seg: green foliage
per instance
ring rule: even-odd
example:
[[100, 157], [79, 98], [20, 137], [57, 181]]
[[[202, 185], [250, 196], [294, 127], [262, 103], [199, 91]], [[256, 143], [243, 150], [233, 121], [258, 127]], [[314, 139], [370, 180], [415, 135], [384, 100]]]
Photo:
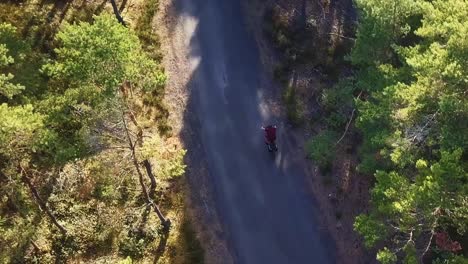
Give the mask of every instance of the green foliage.
[[407, 244], [404, 249], [405, 257], [403, 261], [404, 264], [418, 264], [418, 260], [416, 250], [414, 243], [411, 242]]
[[[55, 54], [41, 54], [42, 44], [35, 42], [30, 43], [10, 24], [0, 24], [0, 233], [0, 263], [40, 263], [93, 262], [100, 258], [107, 262], [118, 263], [118, 253], [131, 256], [123, 261], [130, 263], [155, 251], [155, 242], [161, 241], [161, 230], [155, 229], [161, 223], [153, 213], [140, 214], [143, 204], [140, 182], [133, 175], [135, 169], [129, 158], [128, 143], [125, 139], [121, 122], [122, 115], [131, 112], [135, 119], [145, 124], [145, 140], [150, 133], [149, 141], [144, 140], [137, 147], [138, 158], [144, 157], [152, 160], [158, 185], [162, 187], [155, 196], [155, 200], [165, 202], [162, 209], [167, 210], [171, 194], [164, 189], [169, 186], [168, 181], [185, 173], [183, 158], [186, 152], [168, 142], [151, 130], [155, 121], [161, 122], [158, 127], [168, 127], [164, 120], [168, 114], [163, 102], [166, 77], [160, 65], [145, 52], [135, 32], [119, 25], [112, 15], [94, 16], [94, 22], [65, 23], [56, 37]], [[56, 225], [32, 196], [30, 186], [25, 184], [27, 177], [48, 210], [67, 231], [65, 235], [57, 230]], [[133, 123], [129, 121], [130, 130], [135, 129]], [[146, 185], [150, 180], [145, 178]]]
[[119, 253], [125, 257], [129, 256], [134, 260], [142, 258], [152, 242], [158, 237], [158, 231], [156, 228], [149, 226], [145, 227], [136, 222], [137, 218], [135, 217], [128, 217], [126, 220], [127, 232], [123, 234], [119, 241]]
[[[105, 109], [110, 109], [111, 105], [104, 105], [110, 103], [119, 96], [126, 96], [120, 93], [122, 89], [129, 89], [129, 93], [138, 93], [145, 103], [151, 110], [141, 108], [142, 112], [152, 112], [156, 121], [161, 123], [160, 128], [164, 131], [168, 130], [166, 120], [168, 115], [163, 99], [166, 76], [160, 66], [144, 52], [136, 33], [116, 22], [113, 16], [104, 14], [96, 17], [93, 24], [83, 22], [77, 25], [65, 25], [57, 35], [57, 41], [61, 44], [56, 50], [57, 59], [45, 65], [43, 69], [52, 79], [53, 87], [59, 91], [68, 88], [59, 96], [49, 99], [50, 103], [43, 108], [55, 107], [58, 112], [54, 117], [61, 118], [71, 105], [80, 110], [80, 124], [85, 120], [90, 123]], [[93, 108], [100, 111], [88, 111]], [[62, 108], [57, 109], [61, 104]]]
[[140, 259], [143, 257], [145, 250], [148, 245], [154, 238], [147, 239], [146, 237], [141, 237], [141, 235], [136, 235], [132, 233], [128, 235], [130, 236], [122, 240], [119, 246], [119, 251], [123, 256], [130, 257], [133, 259]]
[[30, 105], [10, 107], [6, 104], [0, 104], [0, 156], [3, 156], [10, 165], [13, 166], [17, 165], [21, 162], [27, 162], [31, 157], [34, 152], [38, 151], [41, 145], [46, 145], [47, 143], [44, 138], [43, 116], [40, 115], [33, 112], [33, 107]]
[[198, 264], [202, 264], [205, 263], [204, 256], [204, 250], [200, 242], [197, 238], [195, 231], [193, 229], [192, 224], [188, 220], [184, 220], [181, 227], [181, 233], [184, 237], [184, 241], [187, 241], [186, 250], [186, 251], [188, 255], [188, 263]]
[[468, 223], [467, 221], [468, 217], [466, 206], [466, 196], [468, 189], [467, 182], [468, 176], [468, 172], [466, 168], [466, 164], [462, 164], [462, 150], [458, 149], [452, 152], [441, 151], [441, 159], [429, 166], [425, 166], [419, 165], [419, 173], [414, 184], [419, 187], [415, 195], [415, 199], [418, 204], [418, 208], [425, 214], [427, 219], [434, 218], [434, 208], [441, 208], [451, 214], [449, 215], [444, 214], [438, 217], [444, 222], [449, 223], [449, 226], [457, 228], [459, 233], [463, 234], [467, 231]]
[[334, 129], [332, 130], [338, 131], [344, 128], [347, 122], [348, 121], [346, 116], [340, 112], [332, 112], [325, 120], [329, 128]]
[[291, 86], [288, 86], [285, 91], [283, 95], [286, 107], [287, 117], [288, 119], [292, 124], [297, 126], [300, 125], [303, 120], [303, 111], [301, 104], [300, 106], [300, 101], [296, 94], [295, 88]]
[[[7, 23], [0, 23], [0, 43], [8, 49], [7, 56], [11, 58], [12, 62], [9, 62], [8, 69], [14, 68], [15, 65], [19, 64], [19, 62], [24, 60], [28, 52], [30, 52], [30, 48], [27, 42], [22, 39], [19, 33], [17, 28], [11, 24]], [[1, 67], [5, 66], [5, 64], [1, 63], [0, 64]], [[12, 63], [15, 62], [15, 64]]]
[[[24, 88], [23, 86], [16, 84], [14, 84], [10, 82], [13, 78], [14, 76], [10, 73], [6, 74], [0, 74], [0, 95], [2, 95], [10, 99], [15, 95], [20, 93]], [[0, 67], [5, 66], [13, 62], [14, 61], [12, 57], [7, 56], [7, 50], [5, 46], [6, 45], [0, 45]]]
[[446, 256], [442, 258], [438, 258], [431, 263], [435, 264], [467, 264], [468, 262], [467, 258], [463, 256], [452, 254], [446, 254]]
[[145, 141], [141, 149], [140, 148], [141, 159], [156, 160], [154, 168], [155, 173], [162, 179], [170, 179], [174, 177], [180, 176], [184, 174], [186, 166], [183, 160], [187, 150], [177, 148], [177, 146], [173, 146], [169, 145], [161, 138], [157, 135], [155, 135]]
[[322, 91], [320, 101], [323, 108], [326, 112], [331, 112], [336, 111], [345, 107], [351, 103], [352, 105], [353, 94], [355, 87], [353, 84], [354, 80], [353, 78], [346, 78], [348, 79], [343, 79], [339, 81], [336, 85], [329, 89], [325, 89]]
[[420, 7], [418, 1], [406, 0], [387, 1], [373, 0], [358, 0], [356, 3], [360, 10], [360, 22], [357, 33], [356, 43], [351, 55], [351, 59], [354, 64], [361, 65], [365, 67], [369, 65], [377, 65], [390, 61], [395, 55], [392, 51], [392, 46], [397, 39], [406, 36], [412, 29], [409, 18], [420, 13]]
[[[27, 248], [29, 242], [28, 241], [34, 233], [35, 229], [33, 224], [31, 222], [32, 219], [25, 219], [19, 216], [14, 216], [10, 218], [0, 218], [0, 230], [2, 235], [0, 238], [0, 245], [2, 249], [0, 252], [0, 261], [8, 263], [18, 263], [22, 262], [25, 248]], [[1, 204], [0, 205], [3, 205], [3, 201]]]
[[[414, 234], [413, 240], [422, 239], [430, 230], [453, 228], [461, 235], [466, 233], [468, 214], [466, 208], [468, 185], [466, 157], [468, 137], [466, 122], [468, 115], [468, 101], [465, 93], [468, 79], [467, 62], [468, 51], [467, 44], [468, 6], [466, 2], [454, 0], [444, 1], [412, 1], [402, 0], [386, 2], [371, 0], [361, 0], [356, 2], [361, 12], [356, 44], [351, 55], [352, 63], [359, 67], [356, 76], [356, 86], [368, 94], [356, 103], [359, 113], [356, 123], [363, 133], [364, 141], [360, 151], [361, 161], [359, 171], [375, 175], [376, 181], [371, 197], [372, 209], [369, 215], [362, 215], [356, 218], [355, 228], [366, 239], [366, 245], [371, 246], [383, 239], [387, 247], [376, 256], [383, 263], [393, 263], [398, 260], [391, 250], [395, 244], [412, 244], [402, 238], [385, 241], [387, 233]], [[404, 263], [416, 263], [418, 258], [416, 251], [407, 245], [404, 257]], [[381, 232], [388, 228], [393, 232]]]
[[151, 57], [160, 62], [162, 56], [159, 51], [160, 42], [157, 34], [153, 31], [154, 27], [153, 20], [158, 9], [159, 5], [159, 0], [146, 0], [142, 11], [143, 11], [141, 16], [139, 16], [135, 29], [139, 38], [143, 44], [143, 47], [148, 53]]
[[118, 264], [132, 264], [133, 262], [132, 258], [128, 256], [129, 257], [127, 257], [123, 260], [119, 261]]
[[392, 264], [396, 263], [397, 259], [396, 255], [386, 248], [384, 248], [377, 253], [377, 260], [382, 264]]
[[117, 92], [120, 85], [127, 81], [145, 91], [150, 91], [164, 85], [166, 77], [162, 72], [156, 71], [157, 65], [143, 52], [137, 36], [128, 29], [116, 22], [112, 15], [96, 16], [93, 24], [83, 22], [77, 25], [66, 25], [56, 36], [62, 47], [56, 49], [57, 60], [53, 63], [47, 65], [43, 68], [52, 78], [67, 82], [70, 86], [85, 85], [95, 85], [105, 94], [112, 94]]
[[383, 239], [386, 233], [386, 230], [384, 225], [371, 216], [365, 215], [360, 215], [356, 217], [354, 225], [354, 229], [362, 235], [363, 235], [365, 239], [365, 243], [366, 247], [371, 247], [375, 245], [379, 241]]
[[322, 170], [327, 171], [329, 170], [333, 160], [335, 156], [335, 143], [337, 139], [337, 135], [331, 131], [325, 131], [310, 139], [306, 146], [306, 149], [309, 156]]
[[16, 33], [16, 29], [12, 25], [4, 23], [0, 23], [0, 95], [4, 96], [8, 99], [12, 99], [13, 96], [19, 94], [23, 89], [24, 91], [24, 86], [17, 84], [12, 83], [11, 80], [15, 77], [10, 73], [1, 73], [7, 65], [8, 66], [14, 62], [14, 58], [8, 54], [10, 53], [10, 48], [15, 48], [13, 41], [11, 41]]

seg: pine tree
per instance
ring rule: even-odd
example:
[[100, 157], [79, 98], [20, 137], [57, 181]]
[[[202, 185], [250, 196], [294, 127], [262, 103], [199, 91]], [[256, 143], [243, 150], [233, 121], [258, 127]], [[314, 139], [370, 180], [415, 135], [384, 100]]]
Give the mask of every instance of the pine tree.
[[394, 263], [401, 252], [405, 253], [405, 261], [413, 263], [427, 257], [436, 234], [455, 228], [460, 235], [465, 234], [468, 221], [468, 179], [466, 158], [468, 137], [468, 97], [466, 93], [468, 82], [467, 58], [468, 54], [467, 28], [468, 24], [468, 4], [464, 1], [377, 1], [365, 0], [357, 2], [362, 12], [356, 45], [350, 58], [359, 69], [356, 83], [366, 94], [357, 104], [359, 113], [357, 124], [364, 136], [364, 144], [361, 150], [362, 162], [359, 168], [361, 172], [375, 175], [376, 182], [371, 194], [372, 209], [368, 215], [360, 215], [355, 221], [355, 229], [364, 236], [367, 246], [373, 246], [380, 241], [386, 241], [386, 246], [376, 257], [383, 263]]

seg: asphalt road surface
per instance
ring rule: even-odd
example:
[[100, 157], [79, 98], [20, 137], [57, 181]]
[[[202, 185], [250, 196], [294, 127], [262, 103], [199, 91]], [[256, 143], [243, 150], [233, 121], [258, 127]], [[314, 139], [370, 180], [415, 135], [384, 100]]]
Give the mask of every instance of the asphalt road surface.
[[[187, 46], [190, 51], [189, 61], [193, 73], [189, 83], [195, 112], [200, 121], [199, 138], [206, 153], [208, 164], [215, 193], [214, 201], [228, 236], [228, 243], [236, 263], [269, 264], [334, 263], [334, 247], [318, 223], [319, 214], [304, 181], [304, 158], [292, 156], [290, 152], [295, 145], [287, 136], [288, 128], [279, 121], [272, 118], [269, 110], [262, 100], [264, 92], [260, 86], [260, 77], [265, 76], [260, 64], [258, 49], [252, 35], [247, 31], [241, 8], [240, 0], [177, 0], [176, 6], [183, 23]], [[269, 154], [264, 146], [261, 125], [278, 121], [279, 128], [278, 137], [279, 152], [274, 155]]]

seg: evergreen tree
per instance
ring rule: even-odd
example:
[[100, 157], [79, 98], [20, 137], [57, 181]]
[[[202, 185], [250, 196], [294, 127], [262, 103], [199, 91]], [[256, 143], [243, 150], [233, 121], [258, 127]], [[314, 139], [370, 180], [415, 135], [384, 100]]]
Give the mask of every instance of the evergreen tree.
[[455, 0], [443, 1], [378, 1], [364, 0], [358, 2], [361, 12], [361, 19], [358, 31], [358, 37], [351, 59], [361, 69], [357, 75], [357, 86], [368, 93], [358, 103], [359, 116], [356, 123], [364, 134], [364, 144], [361, 150], [362, 162], [359, 168], [364, 173], [375, 173], [376, 182], [372, 192], [372, 211], [367, 215], [361, 215], [356, 220], [355, 229], [364, 236], [367, 246], [372, 246], [381, 241], [387, 241], [387, 246], [376, 257], [383, 263], [394, 263], [399, 252], [405, 252], [407, 261], [422, 260], [431, 248], [434, 236], [441, 232], [455, 228], [459, 235], [465, 235], [468, 221], [468, 180], [466, 157], [468, 137], [468, 97], [466, 93], [468, 78], [467, 64], [468, 48], [467, 36], [468, 16], [468, 2]]
[[[0, 262], [17, 263], [28, 261], [38, 261], [42, 263], [65, 262], [74, 256], [109, 252], [117, 250], [126, 257], [141, 258], [147, 252], [154, 250], [152, 244], [158, 236], [166, 236], [170, 224], [157, 205], [160, 194], [156, 192], [157, 185], [182, 174], [185, 168], [183, 164], [184, 150], [166, 146], [166, 140], [156, 131], [149, 131], [153, 123], [165, 119], [164, 106], [162, 101], [166, 77], [161, 67], [144, 52], [134, 31], [119, 24], [111, 15], [104, 14], [95, 17], [93, 23], [65, 24], [57, 35], [55, 54], [29, 78], [36, 78], [31, 84], [47, 78], [45, 85], [32, 92], [29, 86], [19, 84], [11, 71], [18, 71], [17, 57], [25, 65], [31, 57], [27, 52], [38, 52], [27, 48], [27, 43], [19, 40], [15, 28], [4, 23], [0, 27], [0, 230], [3, 234], [0, 238]], [[139, 215], [142, 204], [146, 212], [153, 208], [167, 230], [163, 232], [148, 220], [147, 212], [141, 220]]]

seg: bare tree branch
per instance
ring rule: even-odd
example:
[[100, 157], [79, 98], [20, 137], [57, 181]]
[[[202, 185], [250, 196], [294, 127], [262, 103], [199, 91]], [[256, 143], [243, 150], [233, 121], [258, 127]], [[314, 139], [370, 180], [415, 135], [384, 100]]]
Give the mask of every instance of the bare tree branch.
[[58, 228], [63, 235], [67, 235], [67, 230], [61, 225], [48, 207], [46, 203], [40, 196], [35, 187], [32, 183], [31, 180], [27, 174], [26, 170], [20, 165], [22, 179], [24, 183], [26, 183], [38, 204], [41, 210], [44, 211], [51, 220], [54, 225]]
[[423, 263], [424, 258], [427, 253], [429, 250], [432, 243], [433, 238], [435, 233], [435, 228], [437, 227], [438, 219], [440, 217], [436, 216], [441, 212], [441, 208], [440, 207], [436, 207], [433, 213], [433, 215], [436, 215], [435, 219], [432, 224], [430, 232], [431, 234], [429, 241], [423, 253], [421, 254], [420, 259], [420, 263]]
[[136, 155], [135, 150], [136, 143], [133, 142], [130, 135], [127, 123], [125, 119], [125, 115], [122, 111], [122, 119], [127, 137], [129, 146], [131, 150], [131, 156], [133, 163], [138, 175], [139, 180], [144, 196], [145, 199], [147, 203], [147, 206], [151, 206], [157, 215], [160, 220], [162, 224], [166, 229], [167, 231], [170, 227], [171, 223], [169, 219], [166, 219], [162, 213], [159, 208], [151, 199], [147, 190], [146, 186], [144, 182], [143, 175], [140, 168], [138, 159]]
[[420, 259], [420, 263], [423, 263], [424, 258], [427, 253], [429, 250], [432, 243], [432, 241], [434, 236], [434, 232], [432, 229], [431, 234], [431, 235], [428, 243], [423, 253], [421, 254]]
[[116, 17], [119, 22], [120, 23], [124, 26], [126, 27], [126, 24], [123, 18], [120, 13], [116, 3], [115, 0], [110, 0], [111, 4], [113, 8], [114, 13]]
[[332, 33], [328, 33], [328, 35], [332, 35], [337, 36], [341, 38], [347, 39], [349, 40], [356, 41], [356, 38], [349, 37], [336, 33], [330, 32]]
[[[335, 143], [335, 146], [339, 144], [345, 136], [346, 135], [350, 125], [354, 117], [354, 116], [356, 109], [357, 108], [354, 108], [349, 119], [349, 121], [348, 121], [344, 132], [340, 139]], [[357, 99], [359, 99], [363, 92], [362, 90], [357, 97]]]

